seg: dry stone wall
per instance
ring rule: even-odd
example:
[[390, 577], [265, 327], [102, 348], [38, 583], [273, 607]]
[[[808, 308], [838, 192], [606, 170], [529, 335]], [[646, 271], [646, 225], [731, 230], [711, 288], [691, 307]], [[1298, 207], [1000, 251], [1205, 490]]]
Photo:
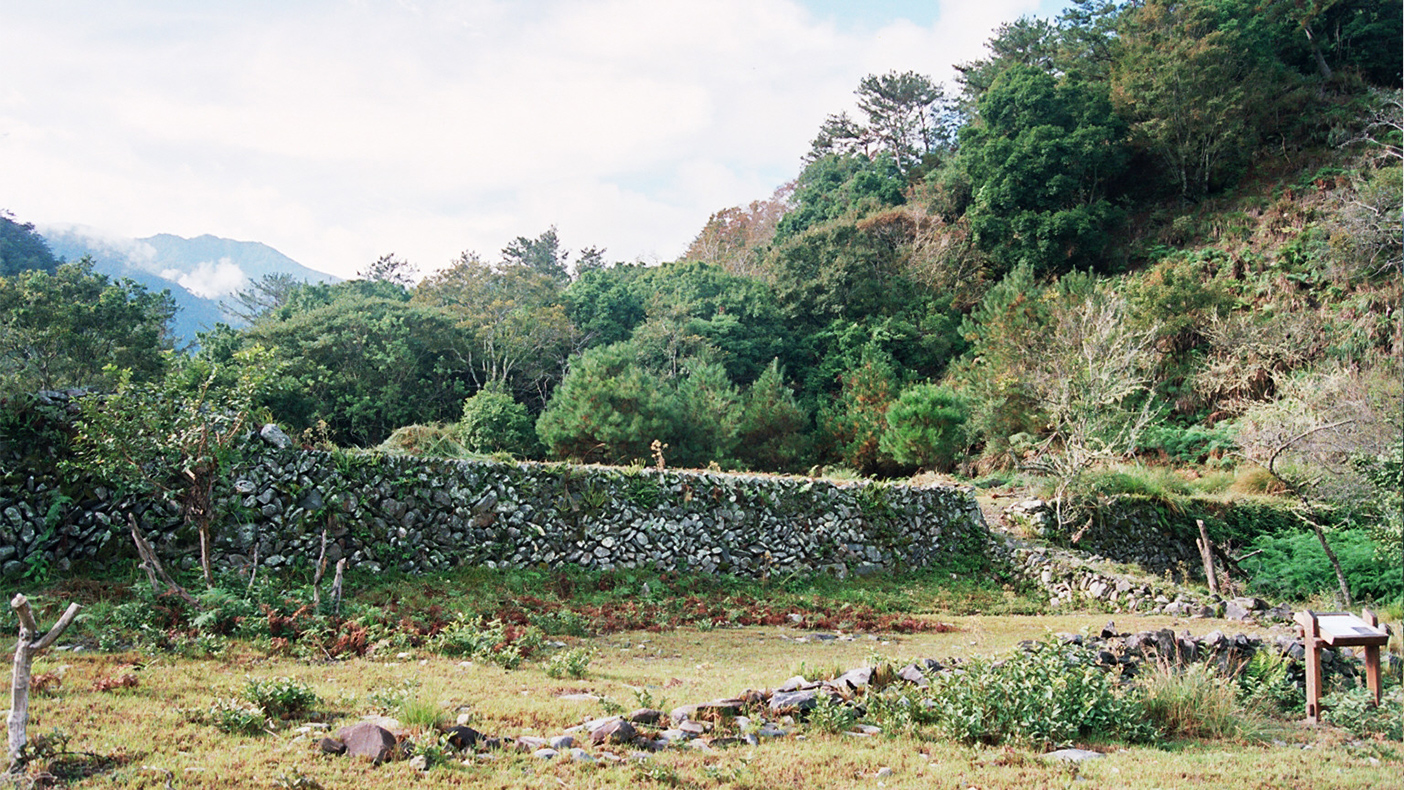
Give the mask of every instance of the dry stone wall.
[[[329, 562], [343, 557], [360, 570], [416, 573], [466, 565], [498, 567], [571, 566], [602, 570], [637, 567], [749, 575], [826, 572], [842, 575], [915, 568], [988, 550], [990, 537], [973, 496], [964, 489], [859, 483], [844, 485], [813, 479], [663, 470], [462, 461], [314, 452], [258, 445], [217, 487], [216, 561], [228, 566], [258, 565], [276, 569], [308, 568], [316, 561], [325, 529]], [[29, 480], [0, 492], [0, 572], [12, 577], [38, 565], [65, 570], [76, 562], [102, 563], [131, 553], [125, 513], [135, 513], [163, 559], [188, 566], [196, 562], [198, 540], [173, 506], [117, 500], [110, 492], [69, 482]]]

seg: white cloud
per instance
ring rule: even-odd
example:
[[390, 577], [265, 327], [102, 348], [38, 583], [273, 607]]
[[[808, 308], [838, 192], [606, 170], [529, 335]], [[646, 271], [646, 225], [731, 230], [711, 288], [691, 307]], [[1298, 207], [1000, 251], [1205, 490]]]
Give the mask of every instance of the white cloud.
[[[792, 0], [540, 0], [536, 2], [319, 2], [245, 5], [85, 0], [34, 5], [0, 0], [0, 72], [7, 76], [0, 100], [0, 205], [35, 223], [85, 222], [136, 237], [162, 232], [260, 240], [312, 267], [346, 276], [391, 250], [429, 270], [443, 265], [464, 248], [492, 255], [516, 235], [534, 235], [554, 223], [568, 246], [600, 245], [618, 259], [677, 256], [713, 211], [760, 197], [798, 173], [800, 156], [825, 114], [851, 106], [853, 88], [865, 73], [911, 69], [949, 80], [952, 64], [976, 58], [994, 26], [1038, 9], [1038, 0], [939, 1], [934, 23], [928, 2], [905, 20], [899, 10], [862, 25]], [[223, 283], [216, 261], [201, 283]]]
[[248, 279], [243, 270], [228, 257], [224, 257], [216, 261], [200, 261], [190, 272], [183, 272], [177, 269], [168, 269], [159, 273], [163, 278], [174, 281], [192, 293], [203, 298], [216, 298], [234, 294], [248, 285]]

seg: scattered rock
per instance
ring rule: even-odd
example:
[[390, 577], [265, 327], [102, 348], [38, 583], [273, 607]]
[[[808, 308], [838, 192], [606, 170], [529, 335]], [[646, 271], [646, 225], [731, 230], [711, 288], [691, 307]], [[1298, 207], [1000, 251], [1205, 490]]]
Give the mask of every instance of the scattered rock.
[[455, 748], [461, 750], [474, 748], [481, 742], [486, 740], [484, 735], [471, 727], [460, 724], [449, 729], [446, 733], [448, 743]]
[[597, 745], [608, 743], [622, 744], [630, 742], [636, 738], [638, 734], [636, 728], [630, 723], [622, 719], [615, 719], [590, 732], [591, 741]]
[[374, 764], [379, 764], [390, 758], [395, 752], [398, 742], [396, 736], [386, 729], [372, 722], [363, 722], [341, 728], [335, 736], [345, 747], [344, 753], [350, 756], [370, 758]]
[[292, 440], [280, 427], [272, 423], [264, 425], [259, 432], [260, 438], [267, 443], [272, 446], [279, 449], [285, 449], [292, 446]]
[[793, 713], [811, 710], [817, 706], [818, 691], [814, 689], [805, 689], [791, 692], [776, 692], [772, 697], [769, 704], [769, 710], [773, 713]]
[[656, 725], [663, 719], [664, 713], [659, 710], [648, 708], [642, 708], [629, 714], [627, 718], [631, 723], [651, 726]]

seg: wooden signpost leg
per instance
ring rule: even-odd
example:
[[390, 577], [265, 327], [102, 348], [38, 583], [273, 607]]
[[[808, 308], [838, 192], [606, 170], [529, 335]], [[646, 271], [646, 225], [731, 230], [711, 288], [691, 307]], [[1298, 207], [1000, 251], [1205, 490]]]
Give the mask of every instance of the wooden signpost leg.
[[[1377, 708], [1380, 703], [1382, 694], [1381, 657], [1380, 647], [1376, 645], [1368, 645], [1364, 647], [1367, 687], [1372, 693], [1374, 704]], [[1362, 612], [1362, 619], [1373, 628], [1378, 628], [1378, 617], [1370, 610], [1365, 608]]]
[[1306, 720], [1309, 725], [1319, 724], [1322, 677], [1320, 653], [1319, 628], [1315, 614], [1309, 610], [1295, 614], [1295, 620], [1302, 626], [1306, 666]]

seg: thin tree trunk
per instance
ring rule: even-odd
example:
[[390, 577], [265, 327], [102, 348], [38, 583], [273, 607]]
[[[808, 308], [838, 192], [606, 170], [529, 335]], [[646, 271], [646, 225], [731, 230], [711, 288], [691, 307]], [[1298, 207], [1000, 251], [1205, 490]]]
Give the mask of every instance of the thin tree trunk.
[[1323, 529], [1314, 519], [1307, 518], [1308, 523], [1310, 524], [1331, 564], [1337, 578], [1340, 596], [1340, 607], [1345, 608], [1351, 605], [1352, 599], [1347, 580], [1336, 554], [1330, 546]]
[[1332, 71], [1326, 61], [1319, 45], [1313, 35], [1309, 25], [1303, 23], [1302, 28], [1309, 44], [1309, 47], [1313, 55], [1320, 75], [1326, 80], [1330, 80], [1333, 75]]
[[158, 578], [167, 585], [168, 589], [174, 591], [184, 600], [192, 605], [196, 605], [195, 599], [182, 587], [172, 579], [161, 564], [154, 550], [141, 533], [136, 518], [129, 512], [128, 517], [131, 531], [138, 553], [142, 560], [142, 566], [146, 571], [155, 591], [159, 594], [165, 592], [157, 580]]
[[208, 588], [214, 588], [212, 574], [209, 547], [209, 532], [207, 523], [201, 523], [199, 527], [199, 534], [202, 572]]
[[48, 648], [70, 625], [81, 607], [75, 603], [70, 605], [50, 631], [41, 638], [35, 639], [39, 629], [26, 596], [18, 593], [10, 603], [17, 616], [20, 625], [13, 668], [11, 707], [8, 719], [8, 748], [9, 768], [12, 772], [20, 768], [20, 758], [27, 741], [29, 697], [32, 663], [34, 657]]

